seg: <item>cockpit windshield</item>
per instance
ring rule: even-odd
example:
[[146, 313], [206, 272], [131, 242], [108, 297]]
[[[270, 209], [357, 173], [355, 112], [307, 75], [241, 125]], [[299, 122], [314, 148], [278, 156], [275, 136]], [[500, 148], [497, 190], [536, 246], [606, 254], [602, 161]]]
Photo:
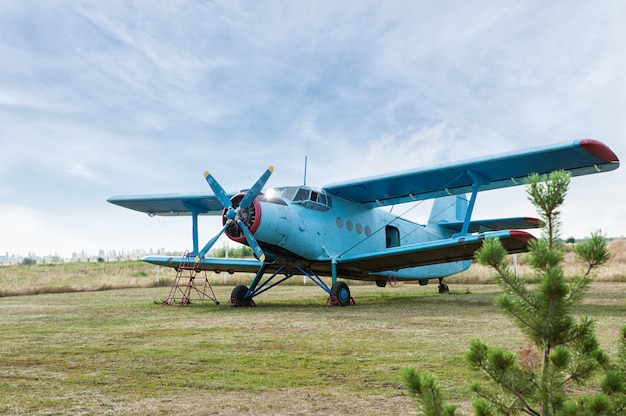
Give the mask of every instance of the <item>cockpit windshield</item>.
[[326, 195], [324, 191], [320, 189], [303, 186], [299, 187], [290, 187], [274, 188], [267, 191], [264, 195], [264, 199], [269, 202], [288, 201], [300, 204], [308, 208], [324, 211], [330, 208], [331, 199]]

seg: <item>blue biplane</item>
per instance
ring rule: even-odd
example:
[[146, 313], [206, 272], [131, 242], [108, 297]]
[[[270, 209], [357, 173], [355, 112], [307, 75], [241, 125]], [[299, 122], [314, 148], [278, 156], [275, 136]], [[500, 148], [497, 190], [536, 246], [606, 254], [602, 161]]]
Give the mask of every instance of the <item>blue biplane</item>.
[[[110, 203], [152, 215], [170, 216], [191, 215], [193, 249], [190, 254], [197, 270], [257, 273], [249, 287], [242, 285], [233, 288], [231, 305], [250, 306], [255, 296], [296, 275], [307, 276], [328, 294], [333, 303], [344, 306], [351, 304], [350, 290], [344, 279], [372, 281], [382, 288], [390, 281], [417, 281], [424, 286], [431, 279], [439, 279], [439, 293], [449, 292], [442, 278], [469, 269], [474, 254], [485, 238], [498, 237], [509, 253], [524, 252], [532, 235], [520, 230], [541, 227], [540, 221], [533, 218], [513, 218], [472, 220], [472, 213], [479, 192], [524, 184], [530, 173], [547, 174], [555, 170], [565, 170], [576, 176], [612, 171], [619, 167], [619, 159], [607, 145], [595, 140], [587, 139], [489, 157], [332, 184], [319, 188], [308, 186], [285, 186], [262, 191], [274, 168], [269, 168], [248, 191], [227, 193], [210, 173], [205, 173], [205, 178], [214, 193], [198, 193], [122, 196], [108, 198]], [[426, 225], [409, 221], [380, 208], [434, 198], [430, 216]], [[205, 257], [223, 232], [234, 242], [246, 244], [253, 249], [256, 258], [242, 259]], [[224, 226], [219, 233], [201, 248], [198, 241], [198, 215], [220, 215]], [[142, 261], [177, 269], [186, 259], [182, 257], [148, 256]], [[321, 277], [331, 277], [332, 285], [328, 286]]]

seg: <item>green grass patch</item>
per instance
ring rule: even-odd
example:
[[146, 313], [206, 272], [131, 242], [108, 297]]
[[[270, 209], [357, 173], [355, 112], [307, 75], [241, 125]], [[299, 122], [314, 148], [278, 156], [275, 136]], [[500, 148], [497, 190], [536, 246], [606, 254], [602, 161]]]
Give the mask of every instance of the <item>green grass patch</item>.
[[[198, 302], [186, 307], [156, 305], [152, 300], [165, 298], [168, 288], [132, 289], [0, 298], [0, 412], [8, 414], [225, 414], [339, 414], [348, 415], [415, 414], [415, 408], [398, 377], [401, 369], [409, 365], [436, 373], [449, 400], [469, 410], [470, 396], [467, 389], [476, 374], [469, 370], [462, 358], [472, 337], [480, 337], [488, 343], [515, 350], [525, 342], [518, 330], [492, 306], [499, 287], [491, 285], [451, 285], [451, 295], [436, 295], [436, 286], [401, 285], [383, 289], [371, 285], [351, 286], [357, 307], [336, 308], [324, 306], [327, 296], [316, 287], [278, 287], [257, 298], [257, 308], [231, 308], [226, 305], [232, 286], [215, 287], [221, 305]], [[596, 318], [600, 343], [611, 353], [626, 310], [626, 284], [598, 283], [593, 285], [581, 312]]]

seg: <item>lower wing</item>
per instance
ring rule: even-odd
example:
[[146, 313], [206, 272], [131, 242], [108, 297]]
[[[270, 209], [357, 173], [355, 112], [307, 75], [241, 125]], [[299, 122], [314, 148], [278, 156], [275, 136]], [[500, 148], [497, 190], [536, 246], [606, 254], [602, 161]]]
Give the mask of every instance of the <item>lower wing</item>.
[[535, 239], [532, 235], [524, 231], [509, 230], [503, 231], [459, 237], [386, 249], [375, 252], [339, 258], [337, 264], [337, 269], [340, 274], [348, 275], [352, 272], [360, 272], [367, 271], [371, 273], [396, 270], [414, 267], [473, 259], [474, 252], [480, 248], [484, 240], [488, 238], [499, 238], [506, 250], [510, 253], [526, 252], [529, 241]]
[[150, 256], [142, 258], [142, 261], [156, 265], [178, 269], [186, 267], [194, 267], [198, 270], [207, 271], [212, 271], [218, 273], [224, 272], [233, 273], [237, 272], [254, 273], [258, 271], [262, 264], [259, 260], [253, 259], [210, 258], [203, 258], [197, 263], [194, 262], [194, 257], [178, 256], [166, 257], [168, 256]]
[[[337, 272], [339, 277], [346, 278], [360, 278], [371, 277], [373, 273], [473, 259], [474, 252], [479, 249], [486, 238], [499, 238], [506, 250], [510, 253], [527, 252], [527, 243], [535, 237], [524, 231], [503, 231], [472, 235], [398, 247], [352, 256], [344, 256], [336, 259]], [[254, 259], [213, 258], [209, 257], [200, 259], [199, 263], [194, 263], [194, 257], [176, 256], [171, 257], [163, 256], [148, 256], [141, 260], [152, 264], [177, 269], [185, 267], [194, 267], [199, 271], [228, 272], [257, 273], [264, 263]], [[299, 274], [303, 269], [310, 270], [321, 276], [332, 276], [332, 261], [330, 260], [316, 262], [306, 261], [307, 265], [296, 267], [297, 260], [286, 265], [279, 263], [265, 263], [264, 272], [274, 272], [281, 268], [281, 273], [290, 274]]]

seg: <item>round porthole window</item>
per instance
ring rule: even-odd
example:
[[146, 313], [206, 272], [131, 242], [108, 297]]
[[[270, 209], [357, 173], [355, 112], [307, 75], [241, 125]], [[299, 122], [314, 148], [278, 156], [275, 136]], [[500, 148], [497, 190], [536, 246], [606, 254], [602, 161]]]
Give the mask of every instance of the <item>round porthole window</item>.
[[348, 220], [346, 222], [346, 228], [348, 231], [352, 231], [353, 227], [352, 221]]
[[339, 217], [337, 217], [336, 222], [337, 227], [341, 229], [343, 226], [343, 220]]
[[371, 228], [369, 226], [365, 226], [364, 232], [365, 230], [365, 235], [369, 237], [371, 234]]
[[357, 233], [357, 234], [361, 234], [362, 232], [362, 225], [359, 223], [357, 223], [355, 228]]

